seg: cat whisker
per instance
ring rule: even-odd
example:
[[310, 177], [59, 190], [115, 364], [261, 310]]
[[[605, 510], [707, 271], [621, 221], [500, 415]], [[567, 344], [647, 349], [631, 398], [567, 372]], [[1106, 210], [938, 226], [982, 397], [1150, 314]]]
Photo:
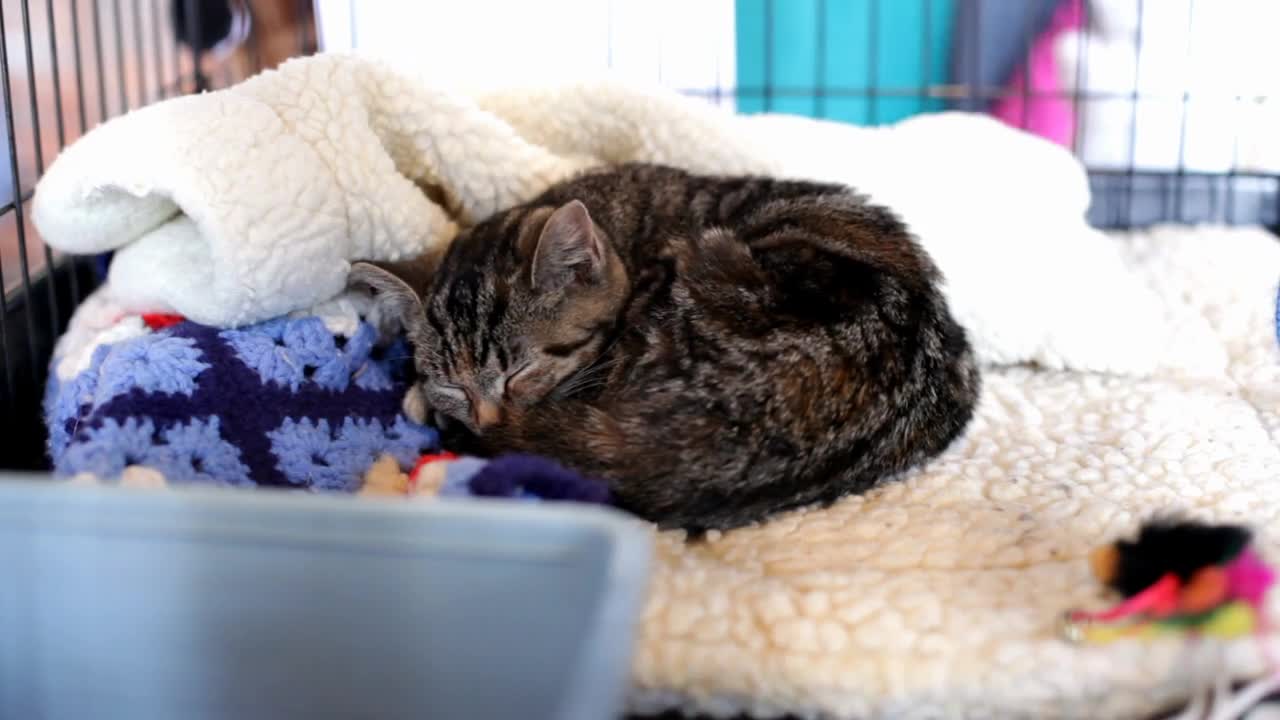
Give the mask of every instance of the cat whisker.
[[490, 410], [474, 393], [496, 391], [493, 375], [503, 375], [500, 419], [475, 436], [459, 424], [444, 433], [454, 450], [473, 444], [480, 454], [525, 452], [546, 456], [567, 468], [607, 480], [611, 494], [628, 510], [663, 527], [682, 527], [695, 533], [759, 522], [779, 512], [865, 491], [944, 451], [970, 421], [982, 382], [964, 329], [950, 313], [930, 258], [892, 211], [872, 204], [843, 185], [764, 177], [695, 176], [668, 166], [627, 164], [586, 172], [500, 213], [492, 185], [491, 221], [478, 222], [461, 212], [463, 227], [444, 255], [424, 257], [375, 278], [387, 292], [379, 302], [398, 313], [412, 347], [380, 345], [395, 364], [416, 355], [423, 367], [418, 379], [446, 381], [413, 399], [430, 405], [435, 392], [456, 391], [455, 416], [471, 402], [477, 415]]
[[579, 392], [606, 384], [608, 380], [608, 371], [620, 363], [621, 358], [616, 358], [603, 362], [593, 363], [569, 378], [556, 390], [556, 396], [562, 399]]
[[609, 373], [607, 372], [613, 366], [603, 366], [599, 371], [581, 374], [571, 379], [566, 385], [570, 388], [578, 388], [590, 385], [603, 383], [607, 381]]

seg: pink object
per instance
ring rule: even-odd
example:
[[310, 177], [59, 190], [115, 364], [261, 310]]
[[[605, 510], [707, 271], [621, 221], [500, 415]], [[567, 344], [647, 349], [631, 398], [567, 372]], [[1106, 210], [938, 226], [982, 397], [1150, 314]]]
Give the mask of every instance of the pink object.
[[1245, 549], [1238, 557], [1225, 568], [1230, 589], [1230, 595], [1246, 602], [1256, 608], [1260, 608], [1266, 594], [1275, 581], [1275, 572], [1267, 565], [1250, 549]]
[[[1054, 43], [1061, 34], [1081, 27], [1083, 23], [1083, 0], [1063, 0], [1056, 10], [1048, 27], [1032, 44], [1027, 65], [1017, 69], [1010, 83], [1009, 95], [998, 100], [992, 109], [992, 114], [1004, 122], [1068, 147], [1072, 145], [1075, 129], [1073, 105], [1066, 89], [1060, 81], [1060, 75], [1054, 55]], [[1031, 78], [1030, 87], [1031, 95], [1023, 96], [1028, 72]], [[1033, 94], [1045, 94], [1039, 98]]]
[[1176, 611], [1181, 584], [1177, 575], [1168, 573], [1155, 583], [1144, 590], [1110, 609], [1098, 612], [1077, 612], [1072, 615], [1073, 619], [1105, 622], [1124, 618], [1139, 614], [1147, 614], [1159, 617], [1167, 616]]

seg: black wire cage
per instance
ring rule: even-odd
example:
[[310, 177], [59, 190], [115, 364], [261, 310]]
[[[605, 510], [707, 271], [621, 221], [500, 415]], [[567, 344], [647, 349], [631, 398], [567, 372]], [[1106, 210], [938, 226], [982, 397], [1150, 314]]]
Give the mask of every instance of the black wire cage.
[[[1094, 194], [1089, 220], [1098, 227], [1124, 230], [1163, 222], [1277, 225], [1280, 220], [1280, 169], [1242, 157], [1237, 138], [1222, 157], [1203, 162], [1188, 139], [1222, 134], [1201, 119], [1271, 112], [1273, 99], [1260, 90], [1215, 82], [1187, 85], [1145, 82], [1152, 69], [1168, 70], [1170, 51], [1183, 58], [1165, 76], [1191, 72], [1207, 50], [1191, 30], [1216, 23], [1249, 23], [1221, 11], [1206, 20], [1204, 13], [1225, 4], [1204, 0], [722, 0], [734, 15], [728, 43], [737, 49], [733, 80], [717, 66], [706, 83], [690, 84], [665, 68], [662, 47], [654, 55], [654, 80], [742, 112], [790, 112], [867, 124], [885, 123], [912, 112], [953, 109], [992, 113], [1031, 131], [1046, 108], [1069, 120], [1070, 136], [1062, 139], [1088, 166]], [[177, 95], [225, 87], [293, 56], [310, 54], [322, 46], [323, 0], [0, 0], [0, 86], [7, 156], [0, 165], [0, 413], [0, 468], [41, 469], [47, 465], [41, 403], [51, 349], [77, 305], [99, 280], [102, 259], [63, 257], [44, 246], [30, 222], [28, 203], [48, 160], [83, 133], [112, 116]], [[614, 65], [614, 41], [624, 32], [618, 11], [651, 12], [641, 0], [608, 0], [602, 65]], [[338, 49], [364, 49], [358, 31], [361, 0], [341, 0], [345, 36]], [[1075, 63], [1056, 84], [1037, 76], [1049, 50]], [[671, 4], [657, 26], [687, 22], [687, 8]], [[1097, 63], [1128, 57], [1125, 73], [1098, 73]], [[1100, 127], [1122, 142], [1095, 148]], [[457, 28], [458, 32], [484, 43], [484, 29]], [[1164, 48], [1163, 57], [1146, 52], [1152, 46]], [[1273, 0], [1253, 0], [1263, 11]]]
[[[103, 258], [64, 257], [45, 246], [31, 224], [28, 204], [47, 163], [61, 149], [101, 122], [139, 107], [174, 96], [225, 87], [292, 56], [312, 53], [317, 48], [314, 19], [310, 0], [230, 0], [3, 0], [0, 4], [0, 100], [4, 108], [6, 156], [0, 166], [0, 270], [0, 438], [0, 468], [36, 470], [47, 466], [40, 406], [52, 348], [79, 302], [97, 285]], [[21, 44], [12, 43], [14, 28], [21, 26]]]

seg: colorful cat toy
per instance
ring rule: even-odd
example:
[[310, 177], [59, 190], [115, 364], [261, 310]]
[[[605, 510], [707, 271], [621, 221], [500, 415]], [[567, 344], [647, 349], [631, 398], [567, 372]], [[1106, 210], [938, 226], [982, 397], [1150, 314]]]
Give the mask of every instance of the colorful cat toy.
[[1144, 525], [1135, 541], [1120, 541], [1096, 550], [1090, 558], [1094, 576], [1126, 598], [1111, 609], [1094, 612], [1074, 610], [1064, 615], [1061, 632], [1071, 642], [1096, 644], [1131, 638], [1147, 638], [1173, 633], [1189, 633], [1224, 638], [1240, 637], [1259, 631], [1265, 626], [1263, 600], [1275, 581], [1275, 572], [1251, 549], [1252, 533], [1246, 528], [1229, 525], [1209, 525], [1190, 522], [1156, 521]]

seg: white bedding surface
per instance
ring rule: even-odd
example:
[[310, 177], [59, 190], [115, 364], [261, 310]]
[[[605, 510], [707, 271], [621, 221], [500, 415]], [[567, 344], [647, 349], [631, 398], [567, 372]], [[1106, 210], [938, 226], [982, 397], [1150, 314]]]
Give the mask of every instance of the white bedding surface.
[[[1085, 557], [1093, 547], [1127, 534], [1152, 513], [1176, 510], [1198, 518], [1247, 522], [1259, 530], [1264, 554], [1279, 560], [1275, 522], [1280, 510], [1280, 358], [1274, 325], [1280, 242], [1260, 229], [1168, 228], [1113, 237], [1136, 281], [1159, 294], [1170, 325], [1209, 328], [1207, 338], [1227, 359], [1223, 372], [1164, 371], [1137, 378], [1017, 366], [989, 369], [975, 420], [964, 439], [931, 465], [863, 497], [849, 498], [828, 509], [795, 512], [769, 523], [686, 545], [677, 533], [657, 536], [657, 568], [641, 630], [631, 709], [644, 712], [676, 707], [692, 712], [835, 717], [1140, 717], [1186, 699], [1194, 652], [1179, 640], [1079, 648], [1058, 639], [1055, 622], [1068, 607], [1102, 607], [1113, 602], [1091, 576]], [[1262, 672], [1255, 643], [1241, 640], [1223, 648], [1232, 673], [1241, 678]], [[1088, 278], [1080, 278], [1079, 293], [1089, 293]]]
[[[1083, 560], [1090, 548], [1130, 531], [1152, 513], [1181, 509], [1197, 517], [1246, 521], [1264, 531], [1263, 548], [1277, 558], [1273, 528], [1280, 501], [1280, 363], [1274, 321], [1280, 242], [1258, 229], [1172, 228], [1108, 239], [1084, 223], [1089, 191], [1083, 168], [1066, 150], [978, 115], [922, 115], [879, 129], [788, 117], [736, 117], [664, 91], [605, 81], [468, 96], [357, 57], [319, 56], [297, 60], [227, 90], [165, 101], [107, 122], [65, 150], [44, 175], [33, 200], [33, 219], [49, 245], [67, 253], [116, 250], [109, 284], [128, 310], [175, 311], [206, 325], [235, 326], [311, 307], [342, 291], [350, 260], [400, 258], [450, 240], [458, 229], [586, 167], [625, 161], [667, 162], [701, 172], [765, 172], [851, 184], [903, 216], [947, 277], [946, 295], [988, 369], [978, 414], [964, 439], [927, 467], [869, 494], [687, 546], [677, 535], [657, 536], [657, 568], [635, 663], [633, 708], [841, 717], [1127, 717], [1157, 709], [1186, 696], [1186, 649], [1176, 642], [1081, 650], [1057, 640], [1054, 623], [1064, 609], [1106, 602]], [[1261, 668], [1249, 642], [1228, 648], [1233, 670], [1243, 677]], [[446, 202], [436, 203], [420, 187], [440, 188]]]
[[1090, 193], [1084, 168], [1066, 149], [978, 114], [942, 113], [914, 116], [888, 126], [868, 127], [783, 115], [736, 116], [665, 89], [608, 78], [546, 87], [515, 87], [476, 95], [357, 56], [320, 55], [292, 61], [225, 90], [162, 101], [103, 123], [60, 153], [41, 179], [32, 202], [33, 221], [50, 247], [73, 254], [115, 250], [109, 277], [115, 299], [130, 312], [174, 312], [209, 326], [238, 326], [313, 307], [343, 290], [351, 261], [400, 259], [449, 242], [460, 227], [524, 200], [584, 168], [630, 161], [663, 162], [701, 173], [763, 173], [844, 183], [891, 208], [907, 222], [948, 279], [944, 292], [983, 361], [1142, 374], [1171, 360], [1185, 367], [1222, 368], [1223, 357], [1186, 351], [1208, 345], [1159, 321], [1160, 305], [1148, 290], [1127, 280], [1115, 248], [1084, 222]]

